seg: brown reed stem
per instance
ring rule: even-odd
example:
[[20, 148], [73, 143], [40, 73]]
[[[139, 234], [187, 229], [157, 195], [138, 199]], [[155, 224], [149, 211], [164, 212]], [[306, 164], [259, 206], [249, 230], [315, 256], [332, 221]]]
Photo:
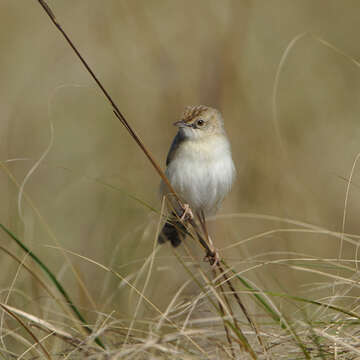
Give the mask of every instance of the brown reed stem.
[[50, 360], [52, 359], [49, 353], [42, 344], [37, 338], [34, 334], [22, 320], [12, 311], [5, 305], [1, 303], [0, 304], [0, 308], [1, 308], [18, 322], [31, 337], [37, 344], [41, 349], [48, 360]]
[[[79, 59], [101, 90], [104, 95], [111, 105], [115, 115], [130, 134], [149, 160], [172, 194], [178, 202], [181, 208], [183, 208], [183, 204], [166, 176], [154, 158], [124, 116], [117, 105], [94, 72], [79, 51], [73, 42], [62, 27], [56, 18], [53, 12], [45, 0], [38, 0], [38, 1], [50, 19], [66, 40], [69, 45], [76, 54]], [[214, 255], [210, 248], [201, 236], [194, 221], [189, 221], [191, 225], [195, 230], [201, 244], [206, 251], [206, 256], [210, 262]]]
[[[235, 318], [230, 304], [228, 300], [228, 299], [224, 293], [224, 291], [223, 287], [220, 282], [219, 286], [220, 288], [220, 293], [223, 294], [223, 298], [228, 308], [234, 322], [234, 324], [238, 329], [239, 327], [236, 318]], [[231, 338], [228, 327], [224, 321], [224, 327], [226, 335], [227, 340], [230, 346], [230, 350], [233, 358], [236, 359], [232, 341]], [[225, 312], [223, 307], [220, 301], [218, 301], [218, 305], [223, 318], [225, 316]], [[215, 267], [212, 269], [213, 273], [213, 277], [215, 280], [217, 276]], [[242, 346], [239, 342], [240, 350], [242, 350]]]
[[258, 330], [256, 325], [252, 319], [251, 318], [246, 308], [242, 302], [233, 285], [230, 279], [229, 279], [219, 261], [217, 264], [217, 266], [219, 270], [221, 275], [224, 279], [224, 281], [228, 286], [230, 289], [231, 293], [235, 298], [240, 308], [244, 314], [249, 323], [253, 329], [256, 335], [257, 339], [259, 343], [263, 348], [264, 350], [266, 349]]

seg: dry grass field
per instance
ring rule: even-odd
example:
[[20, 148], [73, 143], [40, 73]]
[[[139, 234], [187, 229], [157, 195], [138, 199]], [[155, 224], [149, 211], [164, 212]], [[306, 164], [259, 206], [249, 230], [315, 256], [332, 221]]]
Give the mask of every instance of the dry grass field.
[[168, 244], [158, 247], [155, 240], [162, 221], [158, 174], [117, 118], [99, 88], [36, 0], [0, 0], [0, 288], [0, 358], [11, 359], [360, 359], [359, 265], [360, 155], [360, 42], [359, 1], [311, 0], [223, 0], [167, 0], [47, 1], [55, 15], [156, 160], [164, 167], [167, 150], [176, 131], [173, 125], [187, 105], [204, 104], [221, 109], [237, 169], [237, 179], [218, 216], [211, 220], [210, 231], [223, 260], [221, 267], [212, 269], [203, 259], [205, 253], [193, 238], [174, 251]]

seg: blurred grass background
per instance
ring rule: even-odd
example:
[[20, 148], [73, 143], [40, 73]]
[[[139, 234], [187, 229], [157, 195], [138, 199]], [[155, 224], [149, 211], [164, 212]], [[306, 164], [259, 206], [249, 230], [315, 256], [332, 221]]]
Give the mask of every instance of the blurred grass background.
[[[347, 182], [355, 157], [360, 150], [359, 103], [360, 70], [351, 60], [360, 58], [360, 47], [358, 42], [360, 5], [358, 1], [239, 1], [235, 0], [161, 1], [49, 1], [49, 5], [118, 104], [121, 110], [159, 162], [164, 165], [167, 152], [176, 129], [172, 126], [187, 105], [204, 104], [219, 108], [222, 112], [231, 142], [238, 175], [234, 188], [224, 203], [221, 214], [257, 213], [306, 222], [334, 231], [341, 231]], [[4, 171], [0, 172], [0, 219], [46, 262], [72, 292], [74, 300], [86, 309], [90, 308], [60, 250], [48, 247], [57, 245], [114, 268], [124, 276], [131, 275], [141, 266], [152, 250], [159, 216], [132, 196], [159, 210], [158, 176], [116, 118], [89, 76], [44, 13], [36, 1], [2, 1], [0, 5], [0, 109], [0, 155], [6, 165], [20, 184], [50, 143], [52, 122], [54, 128], [53, 141], [49, 153], [29, 178], [24, 189], [56, 237], [56, 244], [26, 200], [22, 200], [22, 219], [18, 207], [18, 189]], [[240, 270], [251, 268], [253, 259], [270, 260], [308, 257], [337, 259], [341, 242], [330, 235], [296, 233], [277, 233], [250, 241], [222, 253]], [[326, 277], [296, 270], [283, 264], [267, 264], [245, 274], [263, 288], [318, 298], [328, 296], [331, 290], [313, 285], [330, 282]], [[133, 304], [127, 288], [89, 262], [69, 256], [97, 305], [96, 311], [118, 311], [121, 316], [130, 317]], [[174, 293], [188, 276], [167, 245], [159, 250], [146, 295], [161, 308], [168, 304]], [[273, 229], [293, 227], [280, 221], [238, 216], [218, 219], [213, 227], [215, 242], [220, 249], [248, 237]], [[356, 168], [348, 199], [345, 232], [359, 234], [359, 173]], [[30, 310], [43, 300], [26, 274], [20, 274], [15, 285], [20, 294], [12, 293], [13, 301]], [[280, 60], [290, 42], [303, 32], [319, 36], [344, 52], [344, 56], [309, 36], [302, 37], [291, 50], [282, 66], [276, 95], [277, 119], [273, 117], [273, 88]], [[0, 276], [1, 289], [7, 289], [15, 277], [17, 266], [7, 255], [0, 254], [3, 271]], [[356, 246], [345, 243], [340, 258], [356, 261]], [[1, 243], [21, 255], [20, 251], [1, 233]], [[194, 290], [190, 286], [182, 296], [190, 296]], [[118, 188], [111, 189], [96, 180]]]

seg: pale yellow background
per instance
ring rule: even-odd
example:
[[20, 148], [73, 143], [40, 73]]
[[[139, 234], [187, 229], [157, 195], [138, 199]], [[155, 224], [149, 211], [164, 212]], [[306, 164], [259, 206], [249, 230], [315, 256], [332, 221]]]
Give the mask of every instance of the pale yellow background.
[[[171, 124], [179, 118], [185, 105], [206, 104], [219, 108], [223, 113], [238, 172], [236, 183], [220, 214], [263, 214], [306, 222], [334, 231], [341, 231], [347, 182], [355, 158], [360, 149], [360, 69], [350, 60], [360, 58], [359, 23], [360, 1], [199, 1], [75, 1], [48, 1], [59, 20], [157, 160], [164, 166], [167, 151], [176, 130]], [[46, 245], [63, 247], [132, 276], [149, 256], [154, 242], [159, 216], [131, 197], [135, 197], [160, 211], [158, 192], [159, 177], [116, 118], [93, 81], [35, 0], [0, 1], [0, 160], [19, 159], [6, 165], [20, 183], [49, 145], [52, 124], [54, 129], [52, 145], [48, 154], [29, 178], [24, 189], [56, 237], [58, 244], [51, 238], [37, 215], [24, 198], [21, 203], [23, 221], [18, 213], [18, 189], [4, 172], [0, 172], [0, 220], [22, 239], [61, 279], [76, 301], [80, 302], [83, 296], [60, 251]], [[248, 269], [259, 260], [299, 258], [335, 258], [339, 257], [340, 241], [331, 236], [305, 233], [272, 233], [222, 253], [240, 269]], [[260, 266], [243, 274], [262, 288], [319, 298], [330, 294], [328, 289], [315, 290], [314, 282], [330, 282], [326, 276], [316, 276], [281, 264]], [[127, 287], [119, 287], [119, 281], [89, 262], [70, 256], [101, 311], [117, 310], [120, 302], [129, 307]], [[155, 303], [166, 306], [175, 291], [188, 277], [167, 245], [158, 252], [147, 294]], [[256, 219], [251, 216], [218, 220], [213, 230], [216, 243], [219, 249], [271, 229], [297, 228], [279, 221]], [[360, 178], [356, 167], [349, 194], [345, 232], [359, 234]], [[273, 112], [274, 83], [279, 64], [291, 41], [304, 32], [321, 37], [339, 50], [331, 49], [309, 35], [299, 39], [290, 50], [283, 64], [276, 96], [277, 120]], [[8, 256], [1, 254], [2, 273], [0, 279], [2, 288], [8, 287], [15, 275], [16, 265]], [[28, 276], [21, 274], [15, 285], [29, 295], [29, 303], [35, 302]], [[355, 248], [345, 242], [342, 257], [353, 261], [356, 256]], [[21, 252], [4, 234], [0, 234], [1, 243], [22, 257]], [[96, 179], [117, 188], [113, 189], [97, 183]]]

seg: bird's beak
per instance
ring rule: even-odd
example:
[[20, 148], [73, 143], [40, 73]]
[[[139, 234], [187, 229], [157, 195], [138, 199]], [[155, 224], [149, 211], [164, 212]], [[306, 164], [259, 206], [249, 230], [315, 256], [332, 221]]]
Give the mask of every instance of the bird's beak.
[[183, 128], [188, 126], [188, 124], [187, 124], [182, 120], [176, 122], [172, 125], [179, 127], [179, 128]]

